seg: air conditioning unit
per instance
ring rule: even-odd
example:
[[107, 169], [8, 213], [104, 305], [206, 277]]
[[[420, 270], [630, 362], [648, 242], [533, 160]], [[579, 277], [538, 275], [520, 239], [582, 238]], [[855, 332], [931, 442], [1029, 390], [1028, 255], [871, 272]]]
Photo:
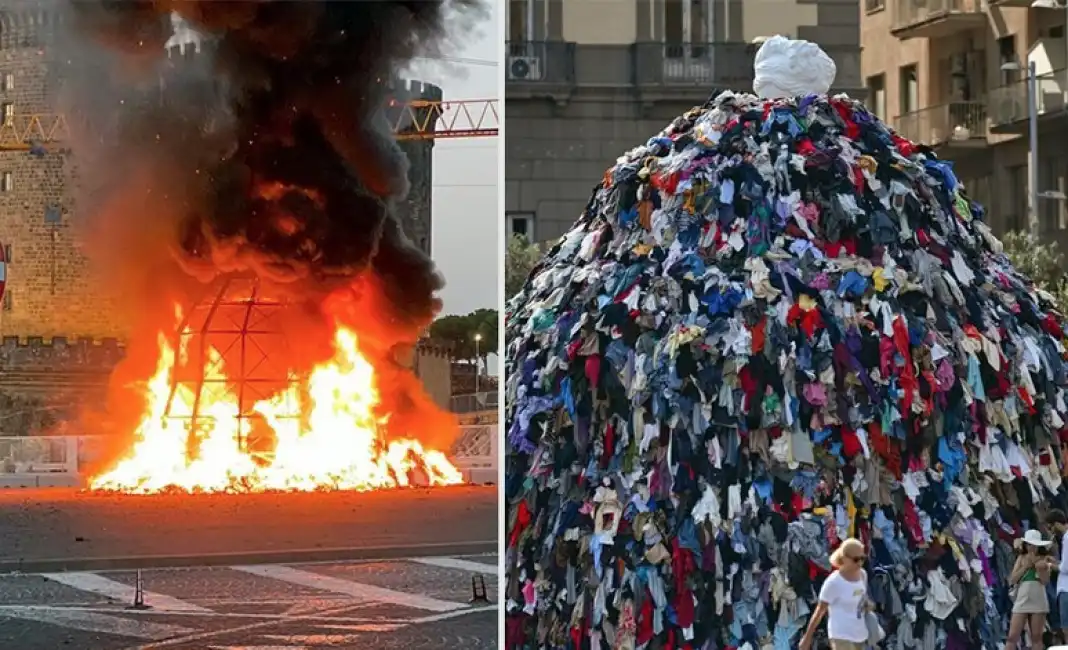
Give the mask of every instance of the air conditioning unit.
[[536, 81], [541, 79], [543, 74], [540, 58], [528, 56], [516, 56], [508, 58], [508, 79], [522, 81]]

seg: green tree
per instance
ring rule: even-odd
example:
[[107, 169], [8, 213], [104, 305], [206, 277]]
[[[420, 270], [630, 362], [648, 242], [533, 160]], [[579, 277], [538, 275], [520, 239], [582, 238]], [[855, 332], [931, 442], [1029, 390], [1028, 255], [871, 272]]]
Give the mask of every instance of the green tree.
[[1052, 295], [1059, 311], [1068, 308], [1068, 284], [1064, 269], [1064, 257], [1056, 241], [1043, 242], [1026, 232], [1010, 232], [1003, 236], [1001, 240], [1006, 254], [1017, 271], [1032, 279], [1038, 287]]
[[509, 300], [521, 290], [529, 275], [542, 257], [542, 252], [538, 245], [529, 243], [525, 237], [519, 236], [512, 236], [509, 241], [507, 247], [505, 265], [505, 301]]
[[487, 355], [498, 353], [499, 312], [493, 309], [480, 309], [465, 315], [450, 315], [437, 319], [430, 327], [431, 338], [450, 344], [455, 358], [463, 360], [475, 360], [477, 346], [477, 356], [484, 361]]

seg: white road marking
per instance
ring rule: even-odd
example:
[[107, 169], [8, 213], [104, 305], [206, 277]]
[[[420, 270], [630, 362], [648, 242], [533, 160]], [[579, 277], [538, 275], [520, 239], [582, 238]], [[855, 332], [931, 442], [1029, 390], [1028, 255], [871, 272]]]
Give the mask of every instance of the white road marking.
[[[126, 650], [152, 650], [179, 645], [184, 645], [188, 643], [225, 635], [243, 633], [275, 626], [281, 623], [298, 621], [311, 618], [307, 616], [297, 616], [286, 620], [274, 620], [189, 634], [181, 637], [146, 644]], [[321, 611], [321, 615], [326, 616], [343, 613], [356, 608], [350, 605]], [[301, 648], [294, 648], [290, 650], [305, 650]]]
[[[314, 643], [318, 647], [345, 647], [354, 648], [359, 641], [363, 638], [361, 635], [332, 635], [326, 634], [304, 635], [264, 634], [259, 635], [267, 640], [292, 643]], [[290, 648], [306, 646], [286, 646]]]
[[312, 650], [307, 646], [207, 646], [212, 650]]
[[318, 628], [354, 632], [383, 632], [392, 631], [403, 628], [408, 626], [406, 622], [398, 623], [391, 623], [376, 621], [360, 624], [327, 624], [323, 623], [314, 625]]
[[45, 623], [78, 630], [158, 641], [195, 631], [181, 626], [149, 622], [141, 619], [122, 617], [90, 612], [44, 607], [22, 606], [2, 606], [0, 610], [0, 618], [7, 617]]
[[208, 647], [211, 650], [311, 650], [308, 646], [300, 645], [302, 646], [280, 646], [276, 645], [268, 646], [223, 646], [213, 645]]
[[232, 569], [289, 583], [346, 595], [358, 600], [394, 604], [412, 608], [438, 612], [449, 612], [461, 609], [467, 609], [468, 605], [384, 588], [293, 568], [288, 566], [267, 564], [267, 565], [233, 566]]
[[[133, 586], [112, 580], [91, 572], [65, 572], [61, 573], [48, 573], [40, 574], [45, 578], [82, 591], [98, 594], [115, 600], [133, 604], [136, 588]], [[144, 596], [145, 604], [158, 611], [191, 612], [210, 612], [206, 609], [163, 594], [145, 591]]]
[[498, 574], [498, 565], [494, 564], [488, 564], [450, 557], [423, 557], [421, 558], [411, 558], [411, 562], [432, 566], [459, 570], [476, 573]]
[[[291, 618], [319, 620], [318, 612], [323, 610], [319, 608], [303, 613], [272, 613], [268, 614], [258, 613], [214, 612], [186, 612], [147, 610], [124, 610], [122, 615], [133, 617], [151, 617], [163, 614], [170, 616], [185, 616], [198, 618], [243, 619], [266, 620], [284, 622]], [[84, 606], [28, 605], [38, 609], [44, 609], [108, 614], [113, 615], [119, 611], [113, 606]], [[323, 621], [343, 623], [394, 622], [401, 624], [407, 623], [407, 619], [385, 619], [378, 617], [348, 617], [322, 616]], [[345, 606], [347, 610], [357, 611], [362, 608], [376, 606], [377, 602]]]
[[407, 620], [407, 622], [413, 625], [417, 624], [428, 623], [451, 619], [466, 615], [475, 614], [483, 612], [496, 611], [499, 607], [495, 605], [484, 606], [476, 608], [472, 607], [462, 611], [457, 611], [449, 612], [417, 618]]

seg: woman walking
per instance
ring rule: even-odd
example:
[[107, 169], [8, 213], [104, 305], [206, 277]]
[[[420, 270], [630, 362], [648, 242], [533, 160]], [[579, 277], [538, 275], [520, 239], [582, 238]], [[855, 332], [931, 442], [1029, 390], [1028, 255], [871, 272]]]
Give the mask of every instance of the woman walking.
[[1036, 530], [1027, 530], [1023, 538], [1017, 540], [1016, 546], [1019, 553], [1009, 578], [1010, 587], [1014, 589], [1012, 615], [1005, 650], [1016, 650], [1026, 624], [1030, 631], [1030, 650], [1043, 650], [1045, 646], [1043, 637], [1049, 608], [1046, 586], [1049, 582], [1054, 560], [1045, 552], [1052, 542], [1043, 539], [1041, 533]]
[[865, 547], [859, 539], [848, 538], [831, 554], [830, 561], [834, 570], [823, 583], [819, 595], [819, 601], [799, 645], [799, 650], [811, 650], [814, 634], [825, 615], [828, 619], [828, 633], [832, 650], [863, 650], [867, 646], [870, 634], [866, 616], [873, 609], [867, 594], [867, 574], [863, 567], [866, 557]]

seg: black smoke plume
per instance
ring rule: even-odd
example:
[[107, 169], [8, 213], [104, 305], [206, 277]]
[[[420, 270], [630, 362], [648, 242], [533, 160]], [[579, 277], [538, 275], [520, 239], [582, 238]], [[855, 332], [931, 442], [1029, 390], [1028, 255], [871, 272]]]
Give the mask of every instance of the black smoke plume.
[[[407, 194], [407, 162], [379, 112], [397, 70], [417, 56], [432, 55], [448, 36], [447, 26], [471, 26], [484, 10], [481, 0], [211, 1], [171, 0], [72, 0], [69, 6], [76, 32], [106, 46], [113, 61], [88, 73], [71, 60], [69, 74], [84, 92], [90, 85], [125, 87], [113, 79], [117, 68], [132, 75], [167, 64], [166, 43], [172, 32], [172, 15], [178, 15], [207, 40], [211, 68], [199, 70], [199, 83], [175, 82], [166, 100], [144, 102], [144, 85], [140, 86], [141, 110], [132, 95], [118, 114], [111, 168], [87, 170], [103, 196], [130, 192], [129, 184], [138, 182], [144, 211], [168, 212], [180, 264], [186, 272], [205, 279], [224, 272], [252, 271], [303, 296], [321, 296], [370, 276], [385, 300], [386, 317], [410, 332], [427, 325], [441, 305], [435, 294], [444, 285], [432, 262], [407, 240], [391, 213], [391, 203]], [[139, 216], [149, 229], [155, 214]]]

